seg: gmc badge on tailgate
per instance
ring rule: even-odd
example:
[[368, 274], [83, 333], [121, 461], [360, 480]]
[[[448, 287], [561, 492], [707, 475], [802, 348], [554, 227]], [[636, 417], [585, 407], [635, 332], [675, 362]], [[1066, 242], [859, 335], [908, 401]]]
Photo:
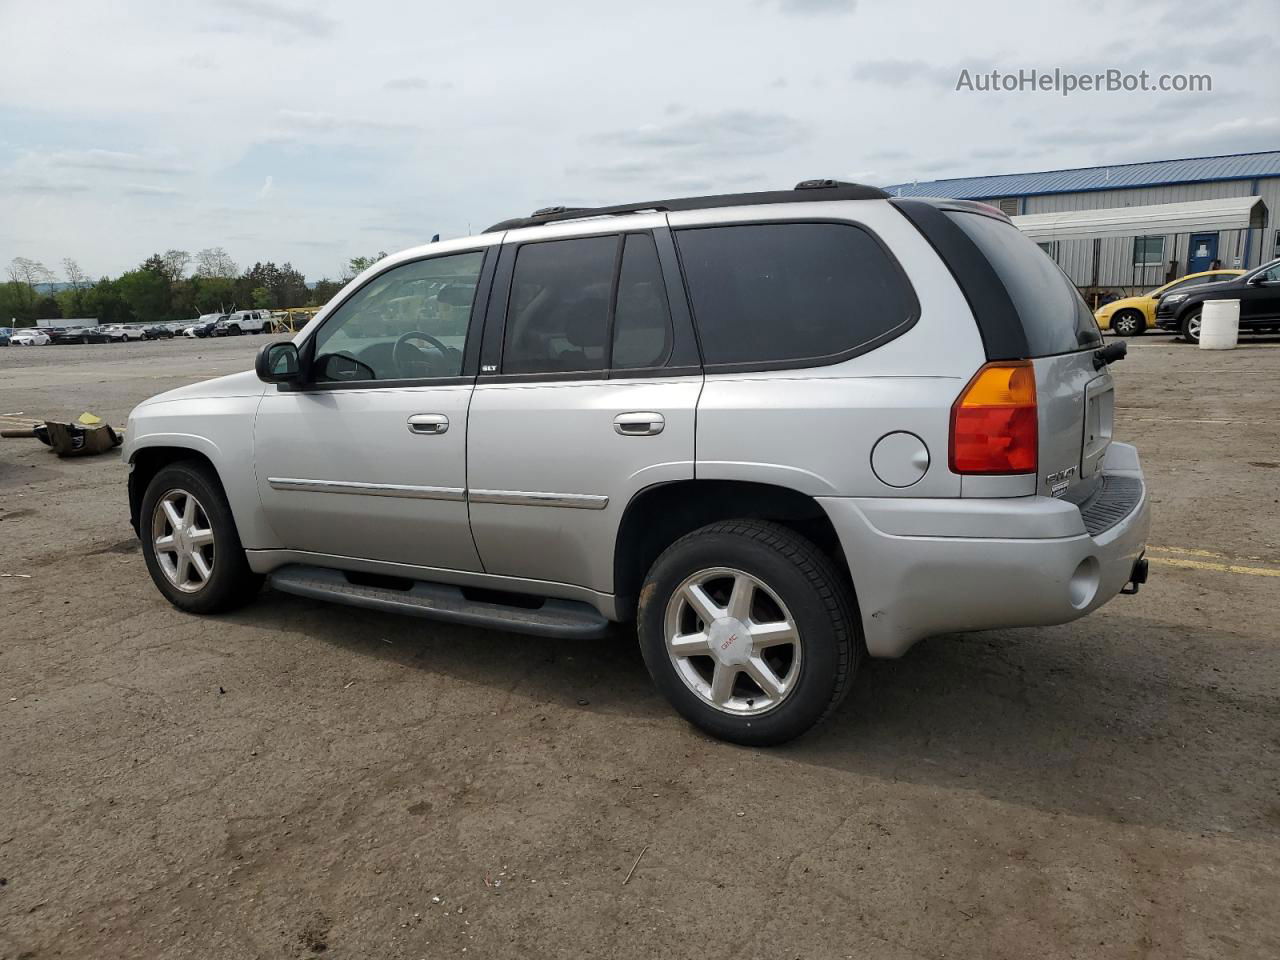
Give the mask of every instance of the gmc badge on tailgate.
[[1068, 488], [1071, 478], [1075, 476], [1077, 472], [1077, 466], [1071, 466], [1060, 471], [1046, 475], [1045, 480], [1050, 489], [1051, 495], [1057, 497], [1063, 494]]

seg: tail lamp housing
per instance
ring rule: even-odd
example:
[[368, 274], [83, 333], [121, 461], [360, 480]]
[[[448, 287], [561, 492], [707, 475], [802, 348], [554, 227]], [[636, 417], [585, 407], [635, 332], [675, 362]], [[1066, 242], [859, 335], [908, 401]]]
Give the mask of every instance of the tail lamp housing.
[[951, 471], [958, 474], [1002, 475], [1036, 473], [1038, 464], [1038, 419], [1034, 368], [1029, 361], [991, 362], [980, 368], [953, 404], [951, 412], [949, 463]]

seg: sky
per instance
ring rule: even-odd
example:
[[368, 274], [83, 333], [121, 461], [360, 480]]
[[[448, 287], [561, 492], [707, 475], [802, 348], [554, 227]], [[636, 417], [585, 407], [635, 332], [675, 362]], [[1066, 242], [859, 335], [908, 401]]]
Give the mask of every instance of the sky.
[[[1047, 4], [897, 0], [793, 0], [487, 3], [296, 0], [45, 0], [0, 0], [0, 267], [21, 255], [55, 269], [70, 256], [92, 277], [130, 270], [155, 251], [224, 246], [242, 268], [258, 261], [291, 262], [311, 279], [337, 276], [348, 259], [470, 233], [549, 204], [598, 205], [676, 196], [789, 187], [802, 178], [827, 177], [874, 184], [1280, 149], [1280, 101], [1273, 78], [1280, 55], [1280, 21], [1270, 0]], [[1042, 70], [1209, 74], [1210, 92], [985, 92], [955, 89], [962, 72]]]

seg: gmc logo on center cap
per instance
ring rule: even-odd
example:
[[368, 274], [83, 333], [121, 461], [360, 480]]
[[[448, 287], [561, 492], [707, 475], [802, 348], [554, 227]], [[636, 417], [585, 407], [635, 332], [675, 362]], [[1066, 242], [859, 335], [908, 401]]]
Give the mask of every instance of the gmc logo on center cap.
[[736, 634], [732, 634], [722, 643], [721, 647], [722, 651], [728, 649], [736, 640], [737, 636]]

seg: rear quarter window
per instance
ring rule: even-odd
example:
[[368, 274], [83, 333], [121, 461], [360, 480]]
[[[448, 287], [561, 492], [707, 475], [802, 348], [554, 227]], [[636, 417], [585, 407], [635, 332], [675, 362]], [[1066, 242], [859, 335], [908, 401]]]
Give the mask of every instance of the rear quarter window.
[[1052, 356], [1097, 347], [1102, 343], [1102, 335], [1093, 316], [1074, 285], [1054, 260], [1009, 222], [978, 213], [948, 211], [947, 215], [981, 251], [1005, 287], [1023, 328], [1030, 357]]
[[706, 365], [815, 365], [841, 359], [875, 347], [911, 327], [919, 313], [916, 297], [901, 267], [874, 236], [853, 224], [784, 222], [689, 228], [676, 231], [676, 240]]

